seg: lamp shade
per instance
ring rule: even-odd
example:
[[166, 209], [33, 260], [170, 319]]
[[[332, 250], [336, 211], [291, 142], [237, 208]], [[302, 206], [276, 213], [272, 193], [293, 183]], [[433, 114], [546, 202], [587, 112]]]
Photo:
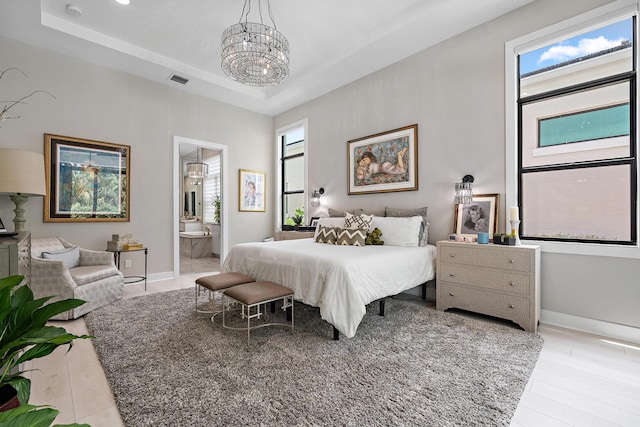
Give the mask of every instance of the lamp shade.
[[0, 148], [0, 194], [6, 194], [10, 195], [21, 194], [27, 196], [42, 196], [46, 195], [46, 186], [45, 177], [44, 158], [43, 154], [14, 149]]

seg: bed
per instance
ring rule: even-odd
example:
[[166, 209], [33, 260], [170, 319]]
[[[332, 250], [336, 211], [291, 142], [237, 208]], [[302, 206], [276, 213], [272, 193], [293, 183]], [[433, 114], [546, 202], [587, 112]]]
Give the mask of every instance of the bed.
[[377, 245], [357, 246], [318, 243], [315, 238], [239, 244], [231, 248], [222, 266], [222, 272], [238, 272], [249, 275], [260, 281], [271, 281], [291, 288], [294, 292], [294, 298], [306, 304], [320, 308], [321, 317], [346, 337], [353, 337], [366, 311], [366, 305], [374, 301], [397, 294], [430, 281], [435, 277], [435, 265], [436, 249], [434, 245], [416, 246]]

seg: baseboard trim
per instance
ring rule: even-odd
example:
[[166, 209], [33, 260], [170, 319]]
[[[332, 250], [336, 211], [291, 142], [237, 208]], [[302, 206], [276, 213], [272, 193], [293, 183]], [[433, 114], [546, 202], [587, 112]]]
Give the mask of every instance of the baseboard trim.
[[622, 325], [591, 319], [545, 310], [541, 310], [541, 318], [540, 322], [546, 324], [602, 336], [640, 344], [640, 328]]
[[166, 280], [175, 278], [174, 273], [173, 271], [166, 271], [168, 272], [164, 272], [149, 274], [147, 278], [147, 281], [155, 281]]

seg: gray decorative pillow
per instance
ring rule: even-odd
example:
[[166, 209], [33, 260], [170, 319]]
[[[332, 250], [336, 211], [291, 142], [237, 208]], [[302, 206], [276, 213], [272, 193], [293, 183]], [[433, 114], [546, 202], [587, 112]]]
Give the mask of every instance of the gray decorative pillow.
[[68, 269], [76, 267], [80, 265], [80, 258], [79, 247], [75, 246], [73, 247], [55, 251], [43, 252], [41, 254], [43, 259], [62, 261]]
[[336, 228], [324, 226], [319, 226], [315, 241], [319, 243], [335, 244], [336, 240]]
[[[345, 217], [346, 211], [340, 211], [329, 208], [328, 209], [329, 217]], [[352, 209], [350, 213], [357, 215], [361, 213], [363, 209]]]
[[385, 207], [386, 216], [391, 217], [402, 217], [421, 216], [423, 218], [419, 236], [419, 246], [426, 246], [428, 242], [428, 230], [429, 224], [427, 221], [427, 212], [428, 208], [424, 207], [411, 209], [401, 209], [395, 208]]
[[384, 208], [382, 209], [362, 209], [360, 213], [361, 214], [363, 214], [373, 216], [384, 217], [385, 215], [385, 210]]
[[353, 229], [345, 228], [336, 228], [337, 239], [335, 245], [342, 245], [365, 246], [365, 242], [366, 236], [368, 230], [364, 229], [357, 228]]

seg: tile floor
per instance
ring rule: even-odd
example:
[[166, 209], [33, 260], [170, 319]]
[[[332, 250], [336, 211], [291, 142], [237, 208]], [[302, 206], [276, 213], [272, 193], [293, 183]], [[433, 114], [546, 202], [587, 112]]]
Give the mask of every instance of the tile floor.
[[[540, 357], [530, 378], [511, 423], [511, 427], [598, 426], [640, 426], [640, 345], [628, 343], [541, 324], [539, 331], [545, 341]], [[49, 404], [60, 410], [56, 423], [87, 423], [94, 427], [115, 427], [123, 425], [91, 340], [77, 340], [72, 351], [66, 354], [64, 349], [58, 349], [52, 355], [32, 362], [32, 404]], [[193, 286], [194, 280], [205, 272], [211, 272], [211, 265], [195, 263], [187, 267], [195, 270], [175, 279], [148, 283], [147, 294]], [[67, 322], [56, 322], [75, 334], [87, 333], [83, 318]], [[143, 284], [127, 285], [125, 292], [127, 298], [144, 294]]]

